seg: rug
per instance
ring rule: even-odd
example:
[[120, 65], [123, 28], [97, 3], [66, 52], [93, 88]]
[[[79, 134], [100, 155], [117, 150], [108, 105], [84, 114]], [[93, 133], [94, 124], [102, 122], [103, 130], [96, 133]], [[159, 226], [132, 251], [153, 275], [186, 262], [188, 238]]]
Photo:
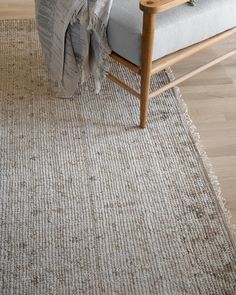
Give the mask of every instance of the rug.
[[[234, 235], [221, 196], [220, 189], [200, 142], [199, 137], [177, 89], [166, 92], [153, 101], [150, 106], [150, 119], [148, 128], [144, 130], [138, 129], [139, 105], [137, 99], [109, 81], [105, 81], [100, 95], [94, 95], [92, 80], [81, 87], [72, 99], [61, 99], [55, 96], [46, 70], [33, 20], [0, 21], [0, 99], [1, 121], [0, 193], [1, 197], [0, 216], [1, 225], [0, 234], [0, 293], [19, 295], [33, 294], [56, 295], [64, 294], [165, 295], [231, 295], [236, 294], [236, 251]], [[139, 78], [114, 64], [113, 71], [132, 86], [138, 88]], [[170, 73], [163, 72], [153, 78], [153, 86], [164, 85], [170, 80]]]

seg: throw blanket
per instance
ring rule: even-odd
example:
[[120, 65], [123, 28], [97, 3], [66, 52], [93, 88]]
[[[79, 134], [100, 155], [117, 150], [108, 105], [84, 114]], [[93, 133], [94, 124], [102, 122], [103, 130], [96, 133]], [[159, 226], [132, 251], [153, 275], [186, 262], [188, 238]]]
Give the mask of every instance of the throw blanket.
[[190, 4], [194, 6], [197, 4], [198, 0], [190, 0]]
[[106, 73], [106, 68], [107, 64], [106, 59], [110, 51], [106, 38], [106, 28], [108, 21], [113, 0], [35, 0], [36, 4], [36, 19], [40, 40], [46, 59], [51, 79], [56, 82], [60, 89], [60, 94], [69, 97], [73, 95], [79, 83], [85, 82], [91, 74], [95, 79], [96, 92], [99, 92], [101, 83]]

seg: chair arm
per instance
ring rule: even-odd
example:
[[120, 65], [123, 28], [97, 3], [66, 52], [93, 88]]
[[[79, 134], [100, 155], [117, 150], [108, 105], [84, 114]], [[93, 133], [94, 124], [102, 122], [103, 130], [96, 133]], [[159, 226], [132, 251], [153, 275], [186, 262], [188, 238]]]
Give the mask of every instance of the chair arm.
[[184, 3], [189, 2], [189, 0], [140, 0], [140, 9], [143, 11], [147, 13], [154, 14], [168, 10], [177, 6]]

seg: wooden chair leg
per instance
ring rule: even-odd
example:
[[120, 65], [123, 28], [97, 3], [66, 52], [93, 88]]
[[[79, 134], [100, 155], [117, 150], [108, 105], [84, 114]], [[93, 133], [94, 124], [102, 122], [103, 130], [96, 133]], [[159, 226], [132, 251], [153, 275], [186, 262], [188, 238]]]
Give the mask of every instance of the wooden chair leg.
[[150, 89], [152, 65], [153, 52], [154, 36], [156, 16], [155, 14], [144, 12], [143, 20], [143, 24], [142, 47], [141, 70], [141, 86], [140, 109], [140, 127], [144, 129], [147, 125], [148, 117], [148, 109], [149, 103]]

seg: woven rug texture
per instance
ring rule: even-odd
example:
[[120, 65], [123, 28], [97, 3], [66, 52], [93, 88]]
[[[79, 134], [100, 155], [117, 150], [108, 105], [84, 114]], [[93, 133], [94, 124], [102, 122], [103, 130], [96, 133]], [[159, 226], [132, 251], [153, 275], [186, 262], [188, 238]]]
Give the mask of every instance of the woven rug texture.
[[[0, 295], [66, 295], [70, 294], [107, 295], [236, 295], [236, 251], [234, 234], [228, 220], [228, 213], [224, 207], [218, 183], [212, 172], [205, 153], [201, 146], [198, 135], [188, 115], [184, 104], [177, 89], [166, 92], [151, 102], [149, 127], [144, 130], [138, 129], [139, 113], [139, 101], [109, 81], [105, 81], [99, 95], [95, 94], [92, 80], [81, 87], [72, 99], [62, 99], [55, 96], [47, 72], [33, 20], [8, 20], [0, 22], [0, 223]], [[113, 71], [136, 89], [139, 84], [139, 77], [114, 64]], [[152, 79], [155, 87], [166, 84], [171, 77], [170, 73], [163, 72]]]

